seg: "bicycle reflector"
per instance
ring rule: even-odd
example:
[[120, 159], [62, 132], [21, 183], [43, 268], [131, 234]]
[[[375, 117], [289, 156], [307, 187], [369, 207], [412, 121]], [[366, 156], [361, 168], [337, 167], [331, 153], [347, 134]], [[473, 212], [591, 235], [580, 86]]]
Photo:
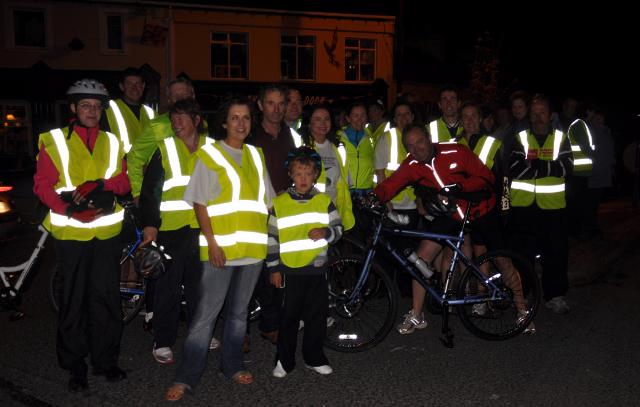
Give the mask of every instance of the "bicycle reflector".
[[158, 246], [155, 242], [151, 242], [151, 244], [139, 248], [135, 253], [133, 259], [133, 263], [135, 271], [144, 278], [153, 279], [158, 279], [165, 271], [168, 264], [164, 263], [172, 259], [164, 250], [162, 246]]

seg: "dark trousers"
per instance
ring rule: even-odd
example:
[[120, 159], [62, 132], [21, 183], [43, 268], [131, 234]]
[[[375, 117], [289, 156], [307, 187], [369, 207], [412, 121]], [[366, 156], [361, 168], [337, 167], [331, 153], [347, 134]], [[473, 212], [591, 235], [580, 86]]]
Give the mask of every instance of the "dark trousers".
[[328, 305], [328, 284], [324, 273], [316, 275], [297, 275], [293, 271], [284, 275], [284, 288], [282, 288], [283, 301], [281, 311], [280, 328], [278, 338], [276, 360], [280, 361], [284, 369], [289, 372], [295, 368], [295, 356], [297, 345], [297, 339], [300, 320], [304, 321], [304, 327], [302, 351], [304, 362], [309, 366], [320, 366], [330, 364], [324, 352], [323, 345], [326, 334], [326, 321]]
[[260, 319], [258, 329], [262, 332], [271, 332], [279, 329], [280, 315], [280, 308], [282, 301], [281, 292], [282, 290], [274, 287], [270, 282], [270, 272], [265, 265], [262, 270], [255, 288], [254, 296], [256, 296], [261, 306]]
[[534, 264], [536, 255], [540, 255], [543, 272], [541, 281], [545, 300], [549, 300], [555, 297], [565, 295], [569, 287], [567, 274], [568, 262], [568, 244], [566, 211], [562, 209], [552, 210], [543, 210], [534, 205], [527, 207], [512, 207], [508, 225], [511, 249], [519, 253], [529, 260]]
[[569, 223], [572, 227], [569, 233], [573, 236], [578, 235], [589, 230], [585, 227], [590, 216], [588, 178], [583, 176], [572, 176], [567, 179], [567, 207], [569, 219]]
[[153, 331], [156, 348], [173, 346], [176, 340], [181, 308], [181, 300], [182, 287], [184, 284], [184, 293], [187, 304], [187, 318], [189, 322], [195, 313], [198, 292], [197, 288], [200, 280], [202, 263], [199, 258], [199, 245], [198, 240], [199, 230], [188, 227], [184, 227], [174, 231], [160, 231], [158, 235], [158, 242], [172, 258], [164, 274], [155, 281], [155, 288], [153, 310], [154, 314], [153, 321]]
[[62, 286], [58, 319], [56, 347], [59, 365], [65, 369], [75, 371], [82, 370], [86, 371], [85, 356], [90, 355], [93, 368], [104, 369], [118, 365], [121, 337], [123, 325], [122, 321], [119, 288], [119, 260], [122, 247], [119, 236], [105, 240], [94, 239], [89, 241], [55, 240], [55, 247], [59, 270], [61, 274]]

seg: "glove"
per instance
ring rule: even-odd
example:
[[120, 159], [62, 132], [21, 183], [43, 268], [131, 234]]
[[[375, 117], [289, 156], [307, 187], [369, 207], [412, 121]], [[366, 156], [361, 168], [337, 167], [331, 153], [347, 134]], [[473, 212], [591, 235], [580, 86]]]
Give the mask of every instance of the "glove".
[[439, 193], [442, 195], [447, 196], [455, 196], [457, 193], [462, 192], [462, 187], [458, 184], [449, 184], [451, 185], [446, 185], [441, 189]]
[[83, 223], [88, 223], [93, 221], [99, 217], [101, 213], [102, 212], [98, 209], [89, 209], [78, 212], [72, 212], [71, 215], [72, 218], [79, 221]]
[[88, 181], [77, 187], [74, 193], [74, 199], [84, 200], [88, 198], [92, 194], [97, 192], [101, 192], [104, 186], [103, 180], [99, 179], [98, 180]]

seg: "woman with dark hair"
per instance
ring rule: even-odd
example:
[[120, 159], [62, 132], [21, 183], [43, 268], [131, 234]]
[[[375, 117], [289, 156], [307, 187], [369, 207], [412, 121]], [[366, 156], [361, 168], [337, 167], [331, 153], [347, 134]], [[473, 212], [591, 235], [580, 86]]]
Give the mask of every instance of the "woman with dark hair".
[[264, 157], [261, 150], [244, 142], [251, 129], [251, 113], [249, 100], [243, 97], [231, 97], [224, 102], [220, 109], [224, 139], [203, 145], [197, 153], [198, 160], [184, 195], [183, 200], [193, 205], [198, 223], [201, 229], [199, 241], [200, 253], [203, 269], [200, 280], [200, 296], [195, 314], [191, 321], [184, 345], [183, 357], [178, 366], [174, 383], [166, 392], [165, 399], [171, 401], [179, 400], [196, 386], [204, 371], [215, 322], [222, 307], [226, 302], [222, 342], [223, 342], [221, 367], [224, 375], [239, 384], [249, 384], [253, 382], [253, 375], [246, 370], [242, 349], [246, 329], [248, 304], [267, 253], [267, 209], [275, 195], [266, 169]]
[[154, 287], [152, 303], [154, 344], [152, 353], [157, 362], [163, 364], [170, 364], [174, 362], [172, 347], [176, 341], [181, 305], [181, 288], [183, 284], [187, 306], [187, 316], [189, 320], [193, 317], [197, 295], [197, 287], [201, 267], [198, 254], [198, 226], [192, 206], [182, 199], [197, 159], [196, 152], [203, 144], [213, 141], [202, 134], [204, 126], [200, 107], [194, 98], [179, 100], [170, 108], [169, 115], [172, 131], [168, 136], [161, 140], [146, 169], [140, 194], [140, 210], [143, 229], [143, 239], [142, 246], [157, 244], [168, 252], [172, 260], [165, 273], [154, 281]]
[[341, 217], [345, 231], [350, 229], [356, 224], [352, 211], [352, 204], [347, 181], [348, 172], [346, 160], [347, 156], [345, 148], [333, 128], [331, 110], [325, 105], [315, 105], [310, 108], [309, 113], [301, 129], [303, 142], [305, 145], [315, 148], [322, 160], [322, 170], [315, 187], [321, 192], [325, 192], [336, 206]]

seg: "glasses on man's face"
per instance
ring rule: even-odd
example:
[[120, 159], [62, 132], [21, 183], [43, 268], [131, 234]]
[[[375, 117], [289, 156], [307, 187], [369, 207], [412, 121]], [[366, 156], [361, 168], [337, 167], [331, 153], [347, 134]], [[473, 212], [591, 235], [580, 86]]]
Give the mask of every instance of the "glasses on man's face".
[[103, 110], [104, 107], [100, 104], [83, 103], [79, 103], [81, 104], [78, 104], [78, 108], [85, 111], [88, 111], [92, 110], [99, 111]]

